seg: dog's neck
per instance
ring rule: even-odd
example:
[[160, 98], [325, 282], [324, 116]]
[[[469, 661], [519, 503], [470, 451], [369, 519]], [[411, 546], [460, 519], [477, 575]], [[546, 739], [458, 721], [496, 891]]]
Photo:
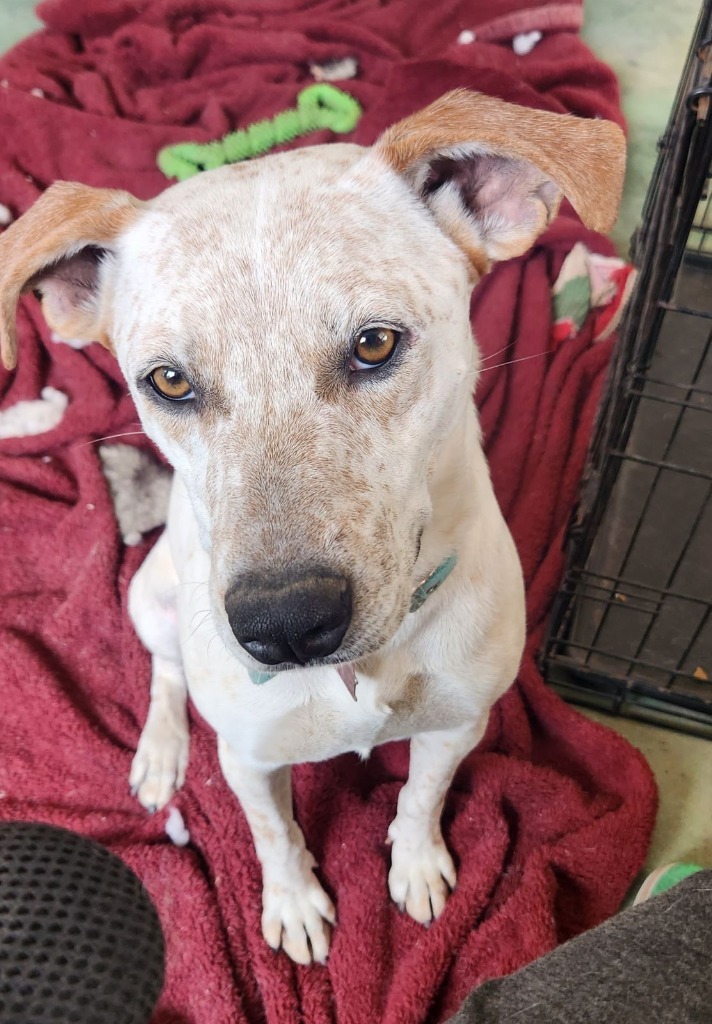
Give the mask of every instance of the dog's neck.
[[440, 447], [434, 459], [429, 484], [432, 511], [429, 522], [423, 533], [420, 553], [414, 569], [413, 588], [454, 554], [458, 560], [467, 560], [472, 532], [480, 528], [481, 520], [486, 517], [494, 501], [487, 467], [480, 445], [480, 431], [474, 407], [469, 401], [452, 431]]

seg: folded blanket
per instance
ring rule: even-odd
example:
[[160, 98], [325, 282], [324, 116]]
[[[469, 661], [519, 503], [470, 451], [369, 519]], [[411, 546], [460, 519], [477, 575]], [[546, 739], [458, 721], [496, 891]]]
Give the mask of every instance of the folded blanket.
[[[568, 210], [526, 258], [499, 267], [477, 287], [471, 312], [485, 360], [478, 396], [495, 487], [520, 551], [527, 581], [529, 636], [519, 681], [494, 709], [486, 737], [458, 774], [445, 810], [444, 831], [459, 867], [459, 884], [442, 918], [426, 931], [388, 902], [386, 832], [408, 764], [407, 744], [377, 749], [365, 765], [353, 755], [295, 770], [296, 811], [340, 918], [327, 967], [300, 968], [267, 948], [260, 933], [260, 871], [244, 816], [220, 775], [212, 732], [194, 715], [188, 781], [175, 801], [191, 837], [186, 846], [175, 846], [164, 832], [166, 814], [149, 817], [128, 794], [128, 771], [148, 705], [149, 660], [127, 621], [126, 588], [156, 534], [136, 547], [123, 546], [94, 439], [141, 430], [113, 357], [96, 345], [80, 351], [52, 341], [32, 298], [19, 311], [20, 364], [16, 375], [0, 374], [0, 406], [38, 399], [47, 386], [69, 398], [58, 425], [45, 434], [0, 440], [0, 818], [55, 822], [106, 843], [140, 875], [158, 907], [167, 939], [167, 981], [156, 1024], [328, 1024], [408, 1024], [445, 1019], [475, 983], [513, 970], [614, 912], [644, 857], [656, 809], [653, 779], [642, 758], [618, 736], [576, 714], [543, 685], [534, 663], [562, 566], [561, 544], [576, 494], [612, 341], [594, 342], [591, 318], [564, 340], [552, 334], [552, 287], [573, 244], [610, 256], [608, 242], [586, 231]], [[126, 188], [146, 199], [166, 186], [155, 159], [161, 147], [182, 141], [205, 142], [292, 106], [313, 65], [355, 57], [359, 76], [343, 85], [365, 110], [353, 138], [368, 144], [385, 126], [454, 86], [466, 86], [532, 106], [620, 120], [616, 83], [577, 38], [581, 6], [510, 0], [173, 0], [51, 0], [39, 8], [48, 27], [0, 60], [0, 202], [16, 217], [57, 177]], [[526, 57], [513, 52], [513, 37], [539, 29], [544, 37]], [[327, 141], [327, 131], [305, 141]], [[139, 433], [121, 441], [144, 443]]]

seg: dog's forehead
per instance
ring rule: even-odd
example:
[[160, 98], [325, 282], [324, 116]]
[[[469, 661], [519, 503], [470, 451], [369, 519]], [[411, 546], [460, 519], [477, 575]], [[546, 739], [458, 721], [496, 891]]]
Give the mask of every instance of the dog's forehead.
[[458, 249], [439, 231], [432, 217], [400, 178], [359, 147], [339, 144], [292, 152], [197, 176], [161, 195], [124, 238], [119, 273], [119, 336], [131, 339], [125, 353], [138, 369], [160, 349], [177, 358], [188, 368], [198, 363], [209, 373], [226, 380], [225, 367], [239, 368], [234, 381], [283, 377], [283, 391], [298, 389], [341, 351], [355, 331], [369, 323], [388, 321], [419, 332], [427, 321], [452, 316], [454, 288], [465, 295], [467, 273]]
[[277, 283], [290, 280], [344, 279], [346, 266], [360, 277], [382, 279], [384, 272], [396, 273], [406, 251], [411, 264], [421, 249], [433, 259], [433, 236], [437, 234], [431, 219], [399, 177], [358, 145], [334, 144], [289, 152], [199, 175], [171, 188], [152, 202], [149, 211], [130, 230], [123, 246], [127, 264], [140, 262], [142, 272], [210, 288], [209, 278], [242, 282], [249, 289], [257, 285], [272, 290]]

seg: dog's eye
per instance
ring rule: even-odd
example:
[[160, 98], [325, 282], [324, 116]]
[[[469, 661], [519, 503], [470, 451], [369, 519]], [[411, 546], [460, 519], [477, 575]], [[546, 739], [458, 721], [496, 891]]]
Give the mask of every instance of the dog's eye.
[[173, 401], [186, 401], [195, 397], [192, 385], [178, 369], [170, 366], [160, 366], [151, 372], [147, 379], [154, 390], [163, 398]]
[[358, 370], [366, 370], [380, 366], [386, 363], [394, 353], [401, 336], [399, 332], [393, 329], [385, 327], [374, 327], [363, 330], [357, 335], [354, 345], [352, 361], [352, 368]]

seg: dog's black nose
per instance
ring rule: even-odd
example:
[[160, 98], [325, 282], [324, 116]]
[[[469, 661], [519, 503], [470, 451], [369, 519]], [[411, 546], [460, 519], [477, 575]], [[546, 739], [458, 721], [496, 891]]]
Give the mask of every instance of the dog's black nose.
[[231, 628], [238, 642], [257, 661], [269, 665], [287, 662], [302, 664], [327, 657], [339, 648], [351, 620], [352, 608], [351, 588], [347, 577], [326, 569], [312, 569], [278, 577], [268, 577], [251, 574], [239, 577], [232, 583], [225, 597], [225, 607]]

